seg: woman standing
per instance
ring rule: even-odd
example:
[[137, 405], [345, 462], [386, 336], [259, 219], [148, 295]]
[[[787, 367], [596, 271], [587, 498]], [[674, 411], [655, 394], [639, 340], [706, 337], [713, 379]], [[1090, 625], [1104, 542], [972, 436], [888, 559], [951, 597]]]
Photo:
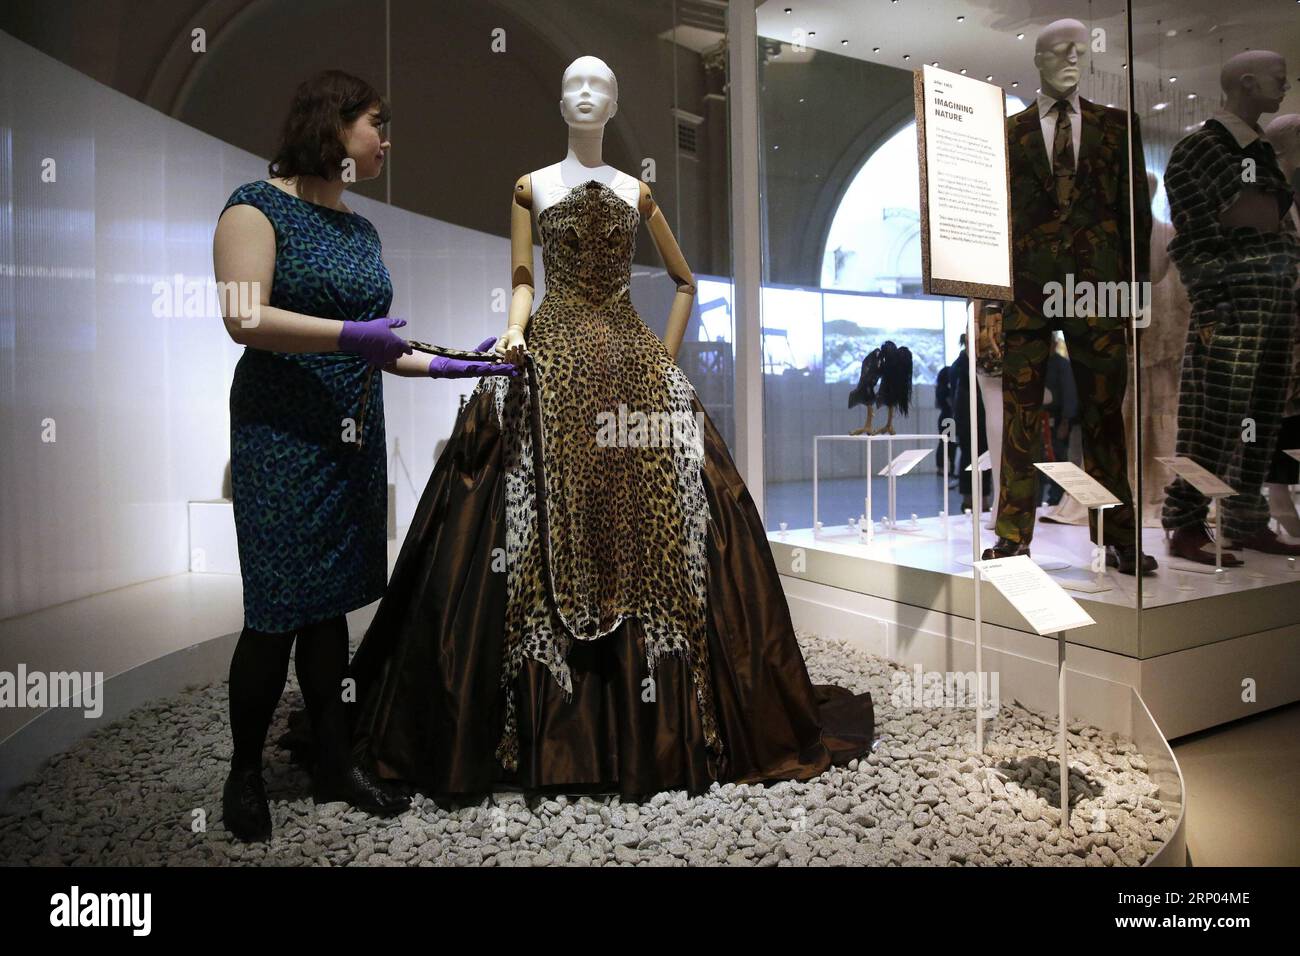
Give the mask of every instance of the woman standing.
[[372, 223], [349, 209], [340, 199], [347, 183], [378, 177], [390, 145], [384, 135], [390, 109], [370, 84], [341, 71], [326, 71], [303, 83], [296, 91], [267, 180], [247, 183], [234, 191], [220, 216], [214, 239], [214, 271], [224, 295], [223, 313], [228, 334], [246, 348], [235, 370], [230, 397], [232, 490], [244, 595], [244, 625], [230, 667], [230, 714], [234, 753], [223, 794], [224, 823], [233, 835], [246, 840], [269, 838], [271, 823], [261, 772], [264, 740], [286, 681], [291, 648], [315, 740], [313, 795], [317, 801], [341, 800], [375, 813], [396, 813], [407, 805], [351, 759], [350, 728], [342, 692], [349, 662], [346, 612], [379, 599], [386, 585], [386, 454], [381, 369], [400, 375], [450, 377], [512, 373], [512, 366], [417, 357], [393, 330], [406, 322], [387, 316], [393, 290]]

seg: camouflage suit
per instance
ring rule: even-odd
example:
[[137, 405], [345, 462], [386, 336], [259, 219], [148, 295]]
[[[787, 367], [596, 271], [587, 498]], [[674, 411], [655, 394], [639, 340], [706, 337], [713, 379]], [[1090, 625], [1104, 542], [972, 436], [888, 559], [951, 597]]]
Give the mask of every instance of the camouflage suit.
[[[1098, 301], [1090, 315], [1074, 315], [1071, 309], [1055, 317], [1045, 314], [1049, 283], [1074, 284], [1127, 283], [1132, 277], [1130, 266], [1128, 135], [1125, 112], [1077, 98], [1082, 125], [1073, 185], [1065, 204], [1059, 203], [1051, 161], [1046, 151], [1038, 103], [1008, 119], [1008, 160], [1010, 165], [1015, 297], [1004, 315], [1004, 430], [997, 535], [1027, 545], [1034, 531], [1037, 479], [1033, 462], [1043, 460], [1040, 414], [1053, 329], [1064, 333], [1077, 389], [1086, 471], [1122, 501], [1109, 511], [1105, 523], [1107, 544], [1134, 544], [1135, 532], [1122, 407], [1126, 385], [1128, 309], [1122, 314]], [[1133, 117], [1134, 189], [1138, 277], [1148, 275], [1151, 212], [1137, 118]], [[1095, 512], [1089, 513], [1095, 541]]]

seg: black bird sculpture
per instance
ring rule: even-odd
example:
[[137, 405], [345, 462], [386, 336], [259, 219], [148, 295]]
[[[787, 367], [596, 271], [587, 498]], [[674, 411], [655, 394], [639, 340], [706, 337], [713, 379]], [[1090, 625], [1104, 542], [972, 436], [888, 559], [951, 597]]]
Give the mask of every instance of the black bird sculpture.
[[[912, 391], [912, 356], [909, 348], [896, 346], [892, 341], [886, 341], [863, 360], [859, 384], [849, 393], [848, 408], [862, 405], [867, 407], [867, 420], [863, 427], [853, 430], [849, 434], [896, 434], [892, 422], [896, 408], [904, 415], [908, 414]], [[888, 418], [885, 426], [872, 430], [874, 410], [879, 407], [888, 408]]]

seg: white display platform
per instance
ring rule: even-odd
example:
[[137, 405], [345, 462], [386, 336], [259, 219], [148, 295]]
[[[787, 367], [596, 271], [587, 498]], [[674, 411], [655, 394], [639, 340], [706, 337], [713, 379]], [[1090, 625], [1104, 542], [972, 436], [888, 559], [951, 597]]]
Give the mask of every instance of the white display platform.
[[[1300, 700], [1300, 621], [1300, 577], [1286, 559], [1246, 551], [1247, 566], [1228, 573], [1228, 581], [1220, 585], [1212, 575], [1178, 573], [1164, 567], [1163, 534], [1148, 530], [1145, 547], [1163, 563], [1156, 576], [1143, 578], [1143, 609], [1138, 611], [1135, 579], [1108, 568], [1105, 577], [1111, 589], [1097, 593], [1071, 592], [1098, 625], [1070, 632], [1071, 668], [1080, 657], [1074, 646], [1104, 654], [1107, 678], [1136, 690], [1170, 739]], [[806, 622], [810, 602], [821, 609], [818, 632], [839, 636], [893, 629], [904, 636], [913, 613], [924, 608], [928, 630], [948, 640], [972, 625], [974, 615], [969, 516], [950, 521], [950, 536], [944, 538], [940, 521], [922, 519], [920, 530], [905, 534], [877, 533], [870, 545], [860, 543], [857, 533], [846, 526], [824, 528], [815, 539], [811, 529], [769, 533], [769, 540], [796, 622]], [[1083, 567], [1090, 549], [1084, 528], [1040, 523], [1034, 536], [1034, 557], [1058, 554]], [[1055, 642], [1029, 634], [1023, 620], [990, 585], [981, 592], [986, 633], [1018, 634], [1031, 641], [1045, 640], [1043, 658], [1055, 661]], [[1045, 676], [1043, 687], [1053, 690], [1054, 676]], [[856, 603], [860, 598], [872, 601], [868, 612]], [[985, 531], [983, 544], [991, 544], [995, 536]]]

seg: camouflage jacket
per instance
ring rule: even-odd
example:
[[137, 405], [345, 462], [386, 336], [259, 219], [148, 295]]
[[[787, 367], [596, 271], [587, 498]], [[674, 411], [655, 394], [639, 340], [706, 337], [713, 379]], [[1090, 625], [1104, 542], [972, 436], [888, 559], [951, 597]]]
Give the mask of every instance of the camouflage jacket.
[[[1113, 284], [1131, 280], [1128, 139], [1125, 111], [1097, 105], [1079, 97], [1082, 126], [1072, 197], [1064, 211], [1058, 207], [1051, 165], [1046, 151], [1037, 103], [1007, 120], [1013, 242], [1014, 301], [1004, 315], [1004, 329], [1065, 328], [1073, 322], [1077, 328], [1107, 329], [1127, 325], [1127, 309], [1113, 308], [1118, 291]], [[1148, 278], [1152, 221], [1149, 192], [1137, 116], [1132, 117], [1136, 161], [1133, 172], [1135, 204], [1137, 279]], [[1060, 283], [1066, 292], [1084, 282], [1094, 283], [1097, 307], [1091, 315], [1057, 318], [1043, 314], [1049, 283]]]

